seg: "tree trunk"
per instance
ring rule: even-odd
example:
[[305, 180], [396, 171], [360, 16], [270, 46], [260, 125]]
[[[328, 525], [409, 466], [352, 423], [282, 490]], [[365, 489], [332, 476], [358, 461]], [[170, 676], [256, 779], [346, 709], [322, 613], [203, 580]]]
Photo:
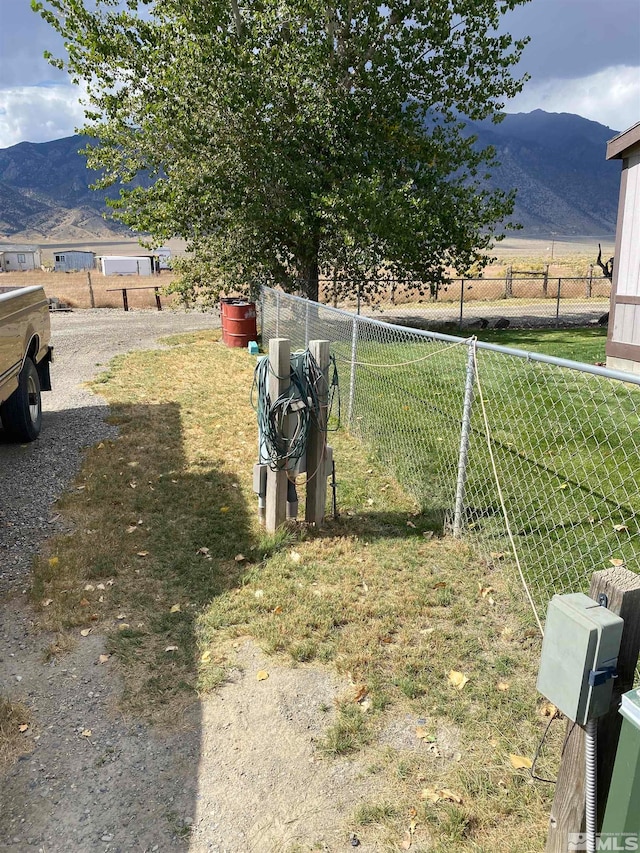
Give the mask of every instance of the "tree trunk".
[[306, 288], [306, 295], [309, 300], [317, 302], [319, 298], [319, 260], [320, 240], [318, 236], [314, 237], [311, 249], [311, 253], [304, 267], [304, 280]]

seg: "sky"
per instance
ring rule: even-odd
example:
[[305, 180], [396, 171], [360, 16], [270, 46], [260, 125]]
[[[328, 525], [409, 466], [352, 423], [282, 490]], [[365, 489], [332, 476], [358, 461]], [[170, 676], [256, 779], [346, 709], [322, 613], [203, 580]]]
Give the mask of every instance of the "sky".
[[[506, 106], [506, 112], [528, 112], [535, 109], [574, 113], [603, 124], [615, 131], [625, 130], [640, 120], [640, 0], [532, 0], [527, 5], [516, 9], [505, 17], [505, 29], [515, 37], [532, 37], [517, 71], [531, 75], [522, 92]], [[45, 49], [60, 56], [61, 44], [59, 37], [30, 7], [30, 0], [0, 0], [0, 149], [23, 141], [43, 142], [71, 135], [83, 124], [83, 109], [78, 101], [79, 89], [68, 83], [65, 73], [52, 68], [42, 56]]]

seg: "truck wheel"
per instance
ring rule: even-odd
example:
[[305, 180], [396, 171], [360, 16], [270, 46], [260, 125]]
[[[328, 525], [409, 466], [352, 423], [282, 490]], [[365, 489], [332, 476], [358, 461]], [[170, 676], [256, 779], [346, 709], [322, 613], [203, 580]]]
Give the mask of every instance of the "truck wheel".
[[42, 418], [41, 395], [39, 378], [36, 367], [30, 358], [26, 358], [20, 374], [18, 387], [0, 408], [0, 414], [5, 432], [10, 439], [14, 441], [29, 442], [35, 440], [40, 433]]

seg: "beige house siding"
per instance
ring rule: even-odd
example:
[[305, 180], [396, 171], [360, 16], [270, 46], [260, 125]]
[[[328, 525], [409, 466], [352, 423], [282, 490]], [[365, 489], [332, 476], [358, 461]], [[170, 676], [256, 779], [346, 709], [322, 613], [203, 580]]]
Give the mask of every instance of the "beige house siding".
[[640, 122], [608, 143], [607, 150], [607, 159], [623, 159], [622, 168], [616, 239], [614, 270], [612, 283], [609, 331], [606, 351], [608, 367], [630, 370], [635, 373], [640, 372]]

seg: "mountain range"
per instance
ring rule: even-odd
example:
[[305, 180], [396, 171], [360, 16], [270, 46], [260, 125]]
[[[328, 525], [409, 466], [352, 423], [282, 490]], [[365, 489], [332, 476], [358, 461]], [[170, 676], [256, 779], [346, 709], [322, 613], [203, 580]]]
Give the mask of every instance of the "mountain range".
[[[513, 221], [521, 223], [524, 235], [605, 235], [615, 232], [620, 174], [620, 163], [605, 161], [606, 142], [617, 133], [605, 126], [572, 114], [538, 111], [508, 115], [497, 126], [489, 121], [468, 124], [468, 132], [476, 135], [480, 146], [494, 145], [500, 165], [492, 170], [491, 185], [504, 190], [518, 189]], [[73, 136], [45, 143], [23, 142], [0, 151], [0, 236], [22, 242], [46, 239], [83, 239], [129, 233], [120, 224], [104, 219], [106, 197], [117, 195], [117, 187], [106, 191], [93, 191], [88, 188], [98, 175], [86, 169], [84, 157], [78, 152], [88, 141], [86, 137]]]

